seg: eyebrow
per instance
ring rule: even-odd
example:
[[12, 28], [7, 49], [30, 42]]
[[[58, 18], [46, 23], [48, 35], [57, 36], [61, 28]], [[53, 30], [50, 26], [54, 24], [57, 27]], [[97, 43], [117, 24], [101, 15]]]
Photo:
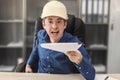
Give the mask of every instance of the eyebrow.
[[[65, 19], [59, 18], [56, 19], [59, 20], [63, 20]], [[48, 20], [52, 20], [52, 18], [48, 18]]]

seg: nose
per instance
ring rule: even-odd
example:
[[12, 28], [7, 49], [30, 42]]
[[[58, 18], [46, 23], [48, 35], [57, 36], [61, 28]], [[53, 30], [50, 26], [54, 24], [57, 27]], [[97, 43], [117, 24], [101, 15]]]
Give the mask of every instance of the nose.
[[55, 22], [52, 26], [53, 29], [57, 29], [57, 26]]

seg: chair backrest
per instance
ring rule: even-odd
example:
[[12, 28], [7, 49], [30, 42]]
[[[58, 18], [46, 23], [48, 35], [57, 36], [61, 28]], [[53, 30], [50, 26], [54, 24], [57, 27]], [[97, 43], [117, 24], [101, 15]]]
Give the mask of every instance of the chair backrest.
[[[66, 22], [68, 22], [66, 30], [67, 32], [72, 34], [74, 36], [78, 37], [80, 41], [81, 40], [84, 44], [85, 42], [85, 25], [83, 21], [79, 18], [78, 18], [73, 15], [68, 14], [68, 21]], [[35, 28], [34, 37], [34, 41], [33, 46], [35, 46], [35, 42], [37, 38], [37, 32], [41, 29], [43, 29], [42, 24], [42, 19], [40, 18], [38, 18], [35, 23]]]

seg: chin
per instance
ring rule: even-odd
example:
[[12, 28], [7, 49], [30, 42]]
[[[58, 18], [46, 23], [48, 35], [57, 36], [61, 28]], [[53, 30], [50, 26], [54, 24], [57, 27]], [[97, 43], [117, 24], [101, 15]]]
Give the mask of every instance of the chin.
[[58, 41], [59, 43], [60, 38], [55, 38], [57, 37], [53, 38], [53, 42], [57, 43]]

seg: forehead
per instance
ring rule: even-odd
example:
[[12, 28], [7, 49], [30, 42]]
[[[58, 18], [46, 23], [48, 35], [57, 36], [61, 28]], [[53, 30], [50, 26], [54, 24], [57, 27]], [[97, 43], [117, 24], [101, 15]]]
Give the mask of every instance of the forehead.
[[48, 20], [65, 20], [63, 18], [56, 16], [49, 16], [45, 18]]

